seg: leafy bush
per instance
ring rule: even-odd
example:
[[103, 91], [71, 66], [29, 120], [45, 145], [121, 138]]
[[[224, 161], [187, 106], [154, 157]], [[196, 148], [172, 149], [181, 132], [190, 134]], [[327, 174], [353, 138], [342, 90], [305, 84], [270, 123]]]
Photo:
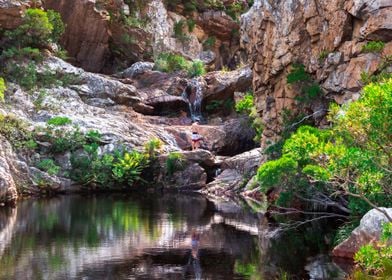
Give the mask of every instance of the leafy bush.
[[[295, 192], [305, 192], [309, 195], [317, 189], [329, 196], [333, 193], [348, 196], [348, 203], [341, 207], [349, 207], [353, 215], [363, 214], [376, 204], [388, 207], [392, 206], [391, 187], [392, 177], [389, 171], [389, 164], [392, 160], [390, 140], [392, 136], [392, 125], [390, 115], [392, 111], [392, 79], [380, 84], [371, 84], [365, 87], [360, 99], [341, 108], [332, 105], [330, 118], [335, 124], [330, 130], [322, 130], [306, 126], [300, 128], [286, 140], [283, 146], [281, 159], [263, 164], [259, 169], [259, 181], [262, 185], [267, 187], [280, 182], [274, 179], [282, 176], [283, 180], [297, 182], [290, 186], [282, 183], [283, 194]], [[294, 168], [296, 163], [298, 169], [295, 173], [285, 169], [287, 167]], [[307, 186], [302, 189], [298, 188], [300, 182]]]
[[252, 126], [256, 133], [256, 135], [254, 139], [255, 142], [260, 142], [262, 135], [264, 127], [262, 120], [259, 115], [255, 106], [254, 101], [253, 93], [252, 92], [248, 92], [244, 97], [243, 99], [239, 101], [235, 104], [235, 108], [238, 113], [244, 113], [248, 115], [251, 122], [251, 126]]
[[309, 75], [305, 70], [305, 66], [302, 64], [294, 64], [290, 72], [287, 76], [287, 83], [292, 84], [299, 82], [302, 82], [310, 80], [310, 76]]
[[57, 165], [55, 163], [52, 159], [45, 159], [41, 161], [40, 161], [37, 165], [38, 168], [46, 172], [50, 175], [57, 175], [60, 170], [60, 167]]
[[[392, 239], [392, 222], [383, 224], [383, 228], [380, 242], [378, 242], [377, 246], [370, 244], [362, 246], [356, 254], [355, 253], [354, 259], [357, 265], [362, 271], [362, 276], [370, 277], [371, 276], [377, 276], [382, 277], [376, 279], [388, 279], [386, 277], [391, 275], [392, 271], [392, 247], [390, 243], [389, 243]], [[355, 275], [359, 275], [358, 271]]]
[[199, 60], [196, 60], [191, 62], [185, 59], [183, 56], [169, 53], [161, 53], [155, 61], [155, 69], [160, 71], [165, 72], [186, 71], [189, 76], [192, 77], [204, 75], [206, 71], [203, 62]]
[[238, 113], [243, 113], [250, 114], [252, 109], [255, 105], [254, 104], [254, 98], [252, 93], [248, 93], [244, 96], [245, 97], [235, 104], [235, 108]]
[[4, 136], [16, 149], [20, 149], [25, 148], [27, 142], [32, 140], [33, 136], [32, 132], [28, 128], [28, 124], [22, 120], [11, 114], [4, 115], [0, 113], [0, 134]]
[[157, 138], [153, 138], [144, 145], [144, 149], [147, 156], [148, 155], [149, 158], [155, 158], [156, 155], [158, 151], [162, 148], [163, 144], [161, 140]]
[[318, 58], [320, 62], [325, 60], [328, 56], [330, 52], [326, 50], [322, 50], [319, 54], [319, 57]]
[[68, 117], [55, 116], [57, 117], [53, 117], [47, 121], [48, 126], [49, 125], [58, 126], [62, 126], [73, 123], [72, 122]]
[[385, 46], [385, 43], [381, 41], [371, 41], [362, 46], [362, 50], [361, 48], [362, 53], [373, 53], [371, 52], [377, 53], [381, 53]]
[[92, 143], [84, 146], [84, 153], [80, 154], [76, 153], [72, 153], [71, 160], [72, 169], [70, 173], [70, 178], [83, 185], [95, 185], [102, 188], [109, 188], [118, 185], [122, 186], [123, 185], [133, 186], [135, 182], [141, 180], [141, 174], [144, 168], [150, 163], [145, 155], [135, 151], [128, 152], [123, 150], [101, 155], [97, 152], [99, 147], [97, 143]]
[[204, 63], [200, 60], [195, 60], [191, 62], [189, 67], [188, 68], [187, 72], [189, 77], [194, 77], [203, 76], [206, 72]]
[[166, 160], [166, 169], [167, 173], [169, 176], [173, 175], [176, 171], [183, 167], [183, 155], [178, 152], [170, 152]]
[[186, 24], [185, 20], [178, 20], [174, 25], [174, 34], [175, 38], [179, 39], [182, 42], [186, 42], [184, 41], [188, 40], [188, 36], [184, 33], [185, 26]]
[[4, 93], [6, 89], [6, 87], [4, 79], [1, 76], [0, 79], [0, 102], [3, 102], [4, 100]]

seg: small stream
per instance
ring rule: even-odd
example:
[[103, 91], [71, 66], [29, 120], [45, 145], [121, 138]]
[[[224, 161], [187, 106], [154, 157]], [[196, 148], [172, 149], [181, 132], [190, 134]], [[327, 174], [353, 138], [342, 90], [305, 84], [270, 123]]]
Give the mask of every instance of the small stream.
[[194, 279], [281, 279], [288, 275], [287, 279], [344, 279], [344, 272], [331, 261], [326, 253], [329, 249], [325, 242], [328, 233], [317, 231], [325, 229], [316, 225], [310, 225], [303, 229], [295, 229], [271, 239], [274, 233], [262, 220], [262, 215], [254, 212], [243, 200], [213, 202], [200, 195], [181, 194], [141, 195], [114, 194], [109, 195], [81, 196], [77, 195], [22, 201], [14, 208], [0, 208], [0, 279]]

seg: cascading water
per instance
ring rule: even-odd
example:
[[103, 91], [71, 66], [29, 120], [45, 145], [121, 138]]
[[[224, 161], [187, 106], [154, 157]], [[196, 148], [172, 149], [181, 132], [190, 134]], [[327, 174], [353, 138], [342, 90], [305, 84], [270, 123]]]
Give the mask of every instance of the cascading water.
[[202, 121], [202, 110], [201, 110], [203, 94], [202, 84], [199, 78], [193, 78], [188, 84], [182, 95], [183, 97], [187, 102], [189, 106], [190, 113], [192, 121], [197, 122], [195, 121], [200, 122]]

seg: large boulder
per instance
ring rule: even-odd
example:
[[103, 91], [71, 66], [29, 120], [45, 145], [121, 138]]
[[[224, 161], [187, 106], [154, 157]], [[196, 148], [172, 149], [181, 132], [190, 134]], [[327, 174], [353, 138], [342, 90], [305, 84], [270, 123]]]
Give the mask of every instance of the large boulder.
[[[362, 217], [360, 224], [351, 234], [348, 238], [334, 248], [332, 252], [333, 256], [338, 257], [348, 258], [352, 259], [361, 246], [374, 242], [379, 240], [382, 228], [382, 224], [388, 221], [387, 217], [377, 209], [372, 209]], [[392, 208], [379, 208], [387, 212], [390, 217], [392, 217]]]

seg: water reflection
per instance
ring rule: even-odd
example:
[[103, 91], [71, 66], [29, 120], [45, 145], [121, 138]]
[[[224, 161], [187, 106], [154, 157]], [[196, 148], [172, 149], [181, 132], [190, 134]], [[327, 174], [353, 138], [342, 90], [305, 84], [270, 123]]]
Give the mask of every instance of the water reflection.
[[[22, 202], [14, 209], [0, 209], [0, 279], [247, 279], [273, 279], [281, 271], [289, 271], [291, 275], [305, 276], [312, 275], [306, 269], [316, 267], [328, 267], [328, 260], [320, 259], [307, 260], [307, 256], [321, 252], [320, 250], [310, 251], [303, 249], [304, 244], [297, 241], [292, 244], [284, 239], [264, 240], [265, 235], [257, 236], [262, 228], [259, 215], [246, 209], [239, 203], [228, 202], [214, 203], [199, 195], [165, 194], [158, 196], [128, 196], [124, 195], [82, 196], [67, 196], [48, 199], [32, 200]], [[301, 254], [300, 258], [292, 254]]]

